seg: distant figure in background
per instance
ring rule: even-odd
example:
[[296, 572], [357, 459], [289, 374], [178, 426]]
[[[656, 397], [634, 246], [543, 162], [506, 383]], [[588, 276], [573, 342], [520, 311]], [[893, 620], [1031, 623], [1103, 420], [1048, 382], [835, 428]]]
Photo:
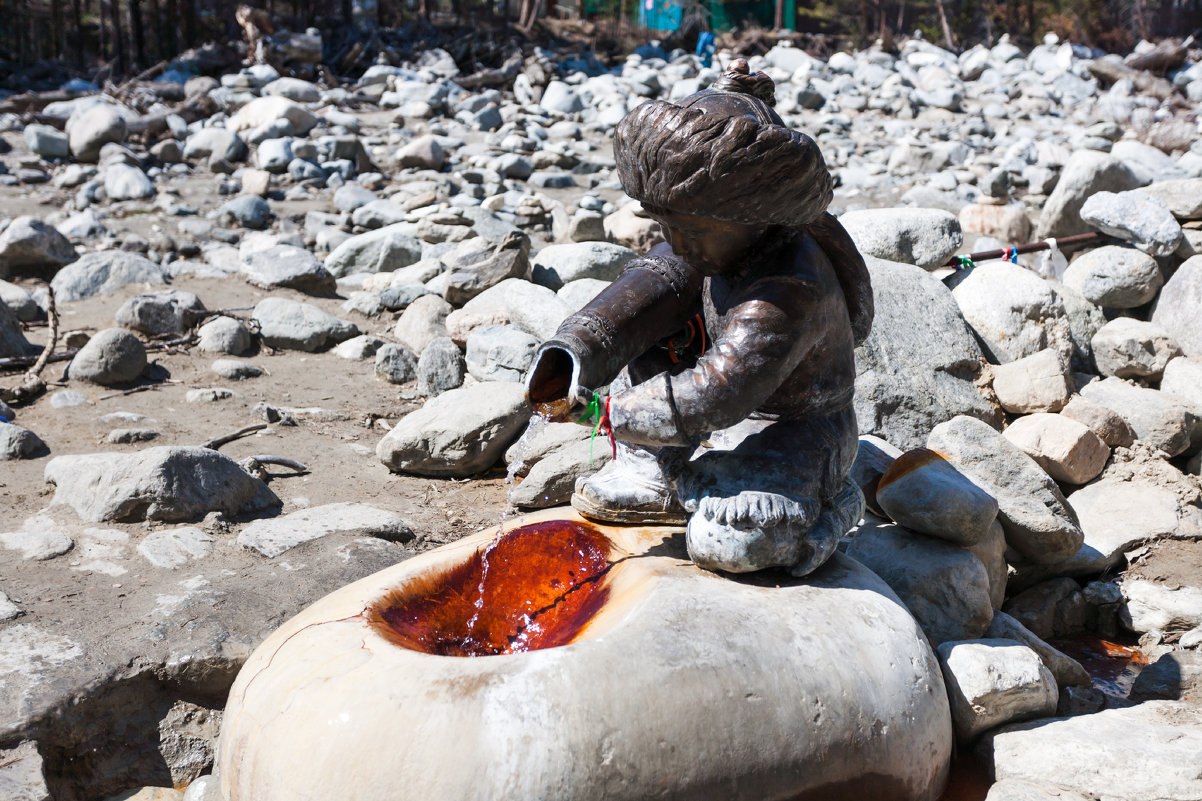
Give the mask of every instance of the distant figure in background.
[[266, 37], [275, 33], [275, 27], [267, 11], [246, 5], [240, 5], [235, 12], [236, 21], [242, 29], [248, 44], [247, 63], [252, 64], [262, 64], [267, 62]]

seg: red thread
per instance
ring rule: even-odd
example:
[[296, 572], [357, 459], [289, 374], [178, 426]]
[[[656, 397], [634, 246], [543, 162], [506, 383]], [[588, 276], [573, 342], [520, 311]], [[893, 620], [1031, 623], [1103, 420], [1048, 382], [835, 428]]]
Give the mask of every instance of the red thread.
[[605, 410], [600, 422], [611, 442], [611, 449], [613, 458], [616, 459], [616, 440], [610, 416], [611, 397], [607, 396], [605, 400]]

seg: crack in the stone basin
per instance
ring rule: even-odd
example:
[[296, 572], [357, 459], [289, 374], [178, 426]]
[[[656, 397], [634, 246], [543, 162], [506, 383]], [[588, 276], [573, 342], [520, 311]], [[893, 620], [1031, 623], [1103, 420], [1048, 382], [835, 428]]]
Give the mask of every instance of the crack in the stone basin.
[[534, 624], [539, 616], [552, 610], [571, 595], [581, 588], [595, 583], [607, 576], [614, 567], [632, 558], [635, 555], [629, 555], [607, 563], [605, 569], [583, 579], [555, 598], [551, 602], [527, 615], [525, 621], [514, 634], [508, 637], [508, 645], [511, 649], [530, 626]]
[[[264, 666], [248, 679], [243, 689], [240, 700], [244, 703], [246, 695], [253, 683], [264, 673], [272, 668], [276, 657], [283, 651], [293, 638], [307, 631], [312, 628], [333, 623], [339, 623], [363, 617], [367, 610], [366, 606], [361, 612], [341, 618], [311, 623], [304, 626], [287, 636], [283, 642], [274, 650]], [[361, 647], [366, 645], [366, 640]]]

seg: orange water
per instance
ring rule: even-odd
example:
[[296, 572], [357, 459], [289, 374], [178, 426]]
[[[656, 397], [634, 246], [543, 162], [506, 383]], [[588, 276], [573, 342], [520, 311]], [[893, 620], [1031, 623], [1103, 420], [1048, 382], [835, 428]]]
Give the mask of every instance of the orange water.
[[514, 653], [554, 647], [571, 643], [608, 599], [608, 588], [604, 580], [610, 565], [611, 543], [598, 529], [583, 523], [559, 520], [522, 526], [502, 533], [464, 562], [435, 575], [416, 577], [367, 609], [366, 618], [376, 632], [397, 646], [437, 655], [470, 657]]

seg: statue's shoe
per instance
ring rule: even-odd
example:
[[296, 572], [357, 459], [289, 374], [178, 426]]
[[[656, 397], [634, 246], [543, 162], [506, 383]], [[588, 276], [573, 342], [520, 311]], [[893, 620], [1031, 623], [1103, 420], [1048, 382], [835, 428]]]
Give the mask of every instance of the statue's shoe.
[[633, 469], [622, 461], [610, 463], [594, 476], [577, 479], [571, 505], [583, 516], [600, 522], [683, 524], [689, 519], [689, 514], [680, 504], [671, 488], [660, 477], [640, 475], [644, 471]]

